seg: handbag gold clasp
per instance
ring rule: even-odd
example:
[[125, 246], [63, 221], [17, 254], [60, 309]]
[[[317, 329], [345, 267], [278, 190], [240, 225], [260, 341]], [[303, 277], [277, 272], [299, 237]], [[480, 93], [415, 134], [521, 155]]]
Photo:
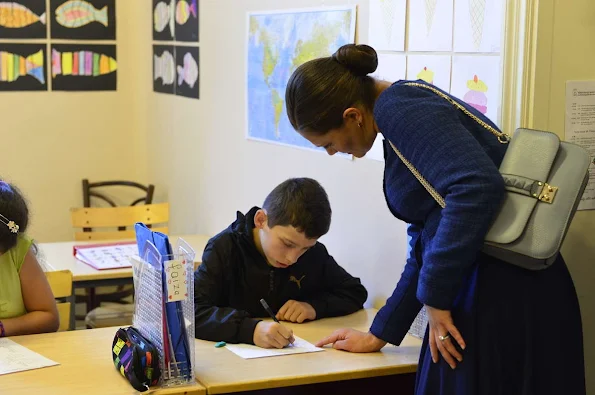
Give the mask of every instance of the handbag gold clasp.
[[539, 195], [538, 199], [543, 202], [551, 204], [552, 203], [553, 203], [555, 197], [558, 190], [558, 187], [556, 187], [552, 186], [547, 183], [545, 183], [539, 182], [538, 185], [543, 187], [540, 194]]

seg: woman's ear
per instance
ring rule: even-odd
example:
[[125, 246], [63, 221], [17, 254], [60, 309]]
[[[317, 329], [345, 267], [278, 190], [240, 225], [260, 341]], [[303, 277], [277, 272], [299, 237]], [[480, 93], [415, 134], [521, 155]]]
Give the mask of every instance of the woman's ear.
[[343, 114], [343, 119], [345, 123], [353, 122], [357, 124], [361, 124], [363, 119], [363, 116], [362, 111], [355, 107], [350, 107], [345, 110]]
[[267, 216], [266, 212], [262, 209], [259, 209], [255, 214], [254, 219], [254, 223], [256, 228], [260, 229], [264, 229], [267, 224]]

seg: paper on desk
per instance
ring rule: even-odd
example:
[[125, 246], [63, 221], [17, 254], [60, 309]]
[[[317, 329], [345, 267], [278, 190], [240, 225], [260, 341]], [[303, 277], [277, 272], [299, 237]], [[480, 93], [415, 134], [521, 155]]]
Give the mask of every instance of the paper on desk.
[[59, 365], [58, 363], [48, 359], [39, 354], [28, 349], [7, 338], [0, 338], [0, 375], [35, 369], [52, 366]]
[[316, 347], [312, 344], [294, 335], [295, 340], [293, 345], [290, 345], [282, 349], [265, 349], [254, 345], [242, 344], [227, 344], [226, 348], [242, 358], [247, 359], [269, 357], [305, 353], [317, 352], [324, 351], [324, 349]]

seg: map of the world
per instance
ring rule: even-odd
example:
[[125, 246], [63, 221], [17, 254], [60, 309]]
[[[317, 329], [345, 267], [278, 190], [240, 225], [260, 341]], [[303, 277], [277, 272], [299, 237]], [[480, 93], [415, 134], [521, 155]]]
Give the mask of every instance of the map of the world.
[[248, 138], [294, 146], [314, 148], [311, 144], [294, 131], [286, 115], [285, 102], [285, 89], [291, 73], [301, 64], [312, 59], [330, 55], [342, 45], [354, 42], [355, 28], [355, 7], [350, 6], [341, 8], [284, 12], [253, 13], [249, 15], [247, 84]]

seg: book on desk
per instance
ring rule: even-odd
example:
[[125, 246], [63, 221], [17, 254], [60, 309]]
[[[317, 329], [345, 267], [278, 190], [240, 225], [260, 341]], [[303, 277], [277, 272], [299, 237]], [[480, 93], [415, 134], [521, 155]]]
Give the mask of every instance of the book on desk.
[[76, 259], [98, 270], [103, 270], [125, 268], [131, 268], [130, 257], [138, 253], [136, 242], [132, 241], [122, 242], [97, 244], [75, 245], [73, 248], [73, 254]]

